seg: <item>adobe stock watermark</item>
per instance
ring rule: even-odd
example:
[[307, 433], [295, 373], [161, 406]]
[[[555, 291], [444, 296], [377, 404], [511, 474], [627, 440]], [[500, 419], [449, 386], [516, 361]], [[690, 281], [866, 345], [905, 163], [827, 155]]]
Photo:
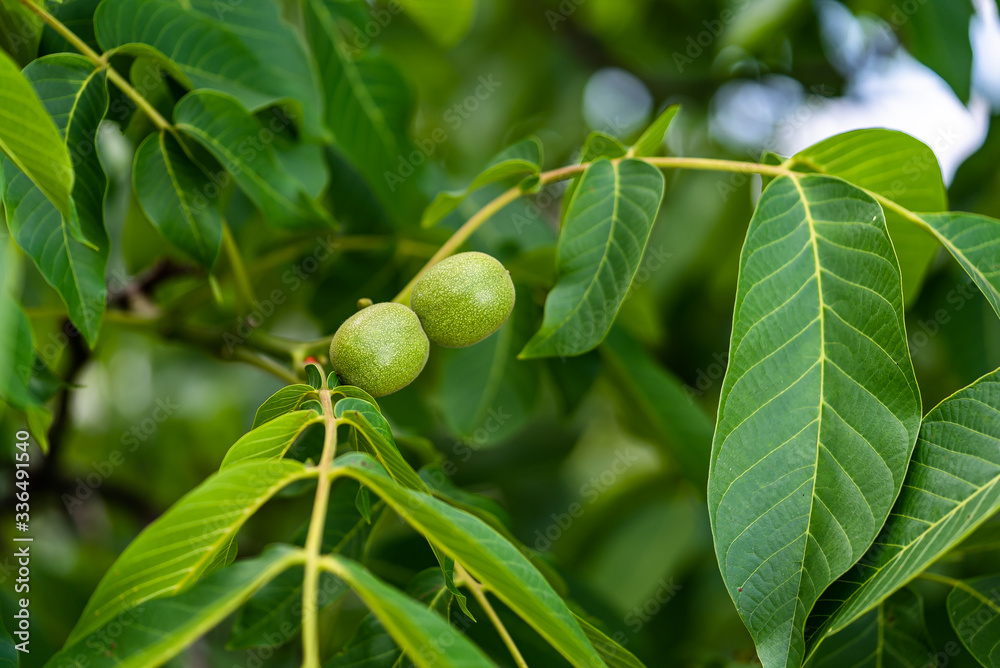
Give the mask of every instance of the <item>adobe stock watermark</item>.
[[450, 132], [456, 131], [481, 108], [484, 103], [504, 84], [492, 74], [478, 76], [478, 83], [473, 92], [446, 110], [442, 116], [442, 123], [431, 131], [428, 137], [417, 139], [413, 142], [413, 149], [407, 153], [397, 156], [398, 163], [394, 171], [385, 170], [383, 175], [390, 192], [395, 192], [396, 188], [403, 183], [437, 151], [439, 146], [447, 142], [450, 137]]

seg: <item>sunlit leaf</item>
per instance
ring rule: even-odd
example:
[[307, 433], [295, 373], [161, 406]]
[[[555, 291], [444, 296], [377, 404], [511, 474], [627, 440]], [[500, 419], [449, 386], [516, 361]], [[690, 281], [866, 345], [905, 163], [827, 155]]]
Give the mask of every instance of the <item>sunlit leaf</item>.
[[308, 477], [309, 473], [301, 463], [288, 460], [250, 461], [215, 474], [185, 496], [143, 531], [121, 554], [101, 580], [66, 642], [74, 644], [136, 606], [148, 600], [177, 593], [198, 580], [249, 517], [280, 490], [295, 481]]
[[260, 460], [265, 461], [281, 459], [296, 440], [309, 425], [322, 421], [318, 414], [311, 410], [299, 410], [284, 414], [253, 429], [238, 440], [228, 451], [219, 469], [225, 469], [250, 460]]
[[222, 222], [218, 200], [218, 189], [200, 167], [187, 155], [174, 137], [166, 131], [161, 131], [148, 137], [136, 151], [133, 173], [133, 183], [137, 199], [147, 217], [163, 236], [204, 267], [211, 268], [217, 258], [222, 238]]
[[356, 453], [352, 453], [336, 460], [333, 475], [347, 475], [365, 484], [428, 540], [465, 568], [570, 661], [576, 665], [599, 666], [604, 665], [566, 605], [541, 574], [519, 550], [481, 520], [422, 492], [405, 488], [395, 483], [372, 458]]
[[120, 610], [104, 627], [98, 626], [83, 633], [76, 633], [64, 649], [46, 663], [49, 668], [86, 665], [92, 668], [154, 668], [166, 662], [223, 620], [263, 585], [293, 565], [303, 561], [303, 552], [287, 546], [275, 545], [256, 558], [239, 562], [210, 576], [187, 591], [172, 597], [148, 601], [130, 610]]
[[805, 657], [806, 618], [824, 589], [861, 557], [879, 531], [902, 484], [920, 422], [920, 401], [906, 342], [899, 271], [879, 205], [865, 193], [837, 179], [812, 175], [774, 180], [762, 194], [749, 228], [741, 256], [729, 363], [721, 395], [707, 497], [717, 556], [727, 589], [753, 638], [763, 666], [798, 666]]
[[257, 410], [252, 428], [254, 429], [286, 413], [297, 409], [303, 402], [307, 398], [314, 394], [314, 390], [311, 386], [303, 384], [294, 384], [282, 388], [266, 400]]
[[19, 66], [5, 53], [0, 50], [0, 88], [5, 92], [0, 98], [0, 148], [22, 173], [29, 178], [65, 218], [71, 218], [70, 200], [73, 187], [74, 173], [68, 150], [58, 129], [39, 100], [33, 88], [21, 73]]
[[72, 200], [73, 216], [65, 218], [28, 177], [9, 161], [4, 161], [5, 205], [10, 232], [17, 243], [34, 261], [45, 278], [56, 290], [65, 303], [72, 321], [92, 346], [96, 341], [105, 307], [104, 272], [108, 254], [108, 240], [104, 225], [104, 203], [107, 181], [96, 150], [96, 133], [108, 106], [105, 72], [97, 69], [83, 57], [71, 54], [55, 54], [33, 61], [23, 72], [62, 135], [76, 169]]
[[859, 562], [824, 594], [810, 622], [813, 643], [842, 628], [912, 579], [974, 531], [1000, 509], [1000, 371], [995, 371], [949, 397], [925, 416], [903, 488], [886, 523], [872, 547]]
[[637, 271], [658, 211], [664, 188], [664, 179], [659, 170], [641, 161], [628, 159], [618, 163], [600, 159], [586, 170], [575, 193], [559, 240], [557, 263], [559, 281], [547, 297], [542, 327], [521, 351], [520, 358], [569, 356], [583, 353], [596, 347], [609, 331]]
[[1000, 576], [995, 575], [961, 582], [953, 588], [947, 599], [947, 608], [952, 625], [964, 645], [977, 661], [988, 668], [1000, 668]]

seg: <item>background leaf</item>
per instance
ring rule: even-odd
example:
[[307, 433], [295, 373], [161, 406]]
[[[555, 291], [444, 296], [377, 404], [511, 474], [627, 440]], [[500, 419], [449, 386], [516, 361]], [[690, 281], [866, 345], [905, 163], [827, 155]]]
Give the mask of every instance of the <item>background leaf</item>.
[[166, 131], [161, 130], [147, 138], [137, 149], [133, 171], [133, 184], [138, 201], [147, 217], [163, 236], [204, 267], [210, 270], [218, 255], [222, 237], [222, 220], [218, 202], [209, 197], [210, 181], [204, 171], [187, 156], [175, 138]]
[[742, 251], [729, 362], [720, 401], [708, 496], [717, 556], [726, 586], [757, 645], [763, 666], [798, 666], [805, 657], [804, 630], [808, 613], [824, 589], [861, 557], [879, 531], [902, 484], [919, 425], [920, 401], [906, 343], [899, 272], [879, 205], [866, 194], [839, 180], [820, 175], [774, 179], [761, 196]]
[[817, 630], [813, 635], [813, 642], [819, 642], [825, 634], [836, 632], [912, 579], [955, 546], [1000, 509], [1000, 399], [1000, 370], [986, 376], [942, 402], [924, 418], [904, 486], [886, 523], [872, 547], [860, 561], [824, 594], [809, 624]]
[[[915, 138], [897, 131], [881, 129], [865, 129], [843, 133], [817, 143], [800, 152], [787, 161], [786, 165], [792, 168], [801, 167], [842, 178], [856, 185], [886, 197], [913, 211], [939, 211], [947, 209], [947, 197], [937, 159], [930, 148]], [[891, 209], [886, 209], [884, 213], [888, 230], [894, 246], [903, 278], [904, 302], [908, 304], [918, 293], [930, 264], [939, 247], [932, 237]]]
[[947, 608], [952, 625], [962, 642], [971, 654], [986, 668], [997, 668], [1000, 664], [1000, 576], [991, 576], [962, 582], [952, 589], [947, 600]]
[[424, 31], [445, 46], [451, 46], [458, 42], [466, 33], [471, 23], [475, 6], [474, 0], [399, 0], [399, 4]]
[[817, 654], [806, 664], [807, 668], [925, 668], [935, 653], [924, 619], [924, 607], [922, 598], [910, 589], [902, 589], [842, 631], [825, 642]]
[[150, 599], [176, 593], [195, 582], [212, 563], [220, 548], [226, 548], [242, 524], [271, 497], [290, 483], [309, 476], [300, 462], [281, 460], [277, 461], [252, 461], [220, 471], [186, 495], [158, 519], [147, 527], [121, 554], [102, 579], [69, 637], [67, 644], [77, 643], [121, 614]]
[[272, 147], [261, 139], [268, 131], [231, 96], [216, 92], [202, 91], [187, 94], [175, 107], [174, 116], [178, 129], [202, 145], [226, 168], [243, 191], [261, 210], [268, 221], [279, 225], [299, 227], [313, 223], [333, 224], [330, 216], [308, 196], [299, 182], [283, 170], [275, 155]]
[[71, 214], [70, 198], [72, 193], [74, 176], [72, 163], [62, 136], [18, 66], [6, 53], [0, 52], [0, 89], [4, 90], [4, 94], [0, 99], [0, 148], [13, 162], [45, 195], [61, 214], [68, 219]]
[[323, 137], [326, 133], [321, 123], [322, 105], [318, 83], [300, 39], [292, 28], [282, 19], [278, 3], [267, 0], [243, 0], [237, 5], [219, 4], [209, 0], [194, 0], [182, 3], [171, 0], [105, 0], [98, 8], [94, 18], [97, 40], [105, 51], [136, 43], [148, 45], [170, 60], [195, 87], [217, 90], [233, 96], [246, 108], [256, 111], [277, 103], [288, 103], [301, 110], [300, 126], [310, 137]]
[[609, 331], [641, 261], [663, 195], [664, 179], [659, 170], [641, 161], [625, 160], [618, 163], [601, 160], [587, 168], [573, 197], [559, 241], [557, 263], [559, 280], [546, 299], [545, 314], [542, 326], [520, 353], [521, 358], [568, 356], [583, 353], [597, 346]]
[[77, 168], [72, 200], [74, 216], [65, 218], [27, 176], [9, 161], [4, 161], [5, 209], [11, 234], [21, 248], [32, 258], [42, 274], [64, 300], [73, 323], [92, 347], [96, 341], [105, 307], [104, 272], [108, 254], [108, 240], [104, 225], [104, 200], [107, 182], [96, 148], [96, 134], [109, 104], [104, 72], [97, 70], [84, 57], [71, 54], [56, 54], [33, 61], [23, 72], [59, 130], [67, 147], [72, 147], [71, 158]]

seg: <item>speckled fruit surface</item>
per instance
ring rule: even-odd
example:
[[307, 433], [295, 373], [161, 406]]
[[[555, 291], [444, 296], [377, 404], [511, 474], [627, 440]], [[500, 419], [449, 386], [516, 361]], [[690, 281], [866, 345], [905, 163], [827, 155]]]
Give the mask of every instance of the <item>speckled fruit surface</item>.
[[515, 289], [509, 273], [499, 261], [483, 252], [465, 252], [445, 259], [428, 269], [414, 286], [411, 295], [411, 306], [419, 318], [430, 340], [445, 347], [465, 347], [481, 341], [496, 331], [509, 317], [515, 303]]
[[364, 308], [346, 320], [336, 332], [331, 342], [330, 355], [332, 367], [344, 383], [359, 387], [375, 397], [385, 396], [401, 389], [411, 383], [423, 370], [429, 354], [429, 341], [416, 314], [406, 306], [396, 303], [379, 303]]

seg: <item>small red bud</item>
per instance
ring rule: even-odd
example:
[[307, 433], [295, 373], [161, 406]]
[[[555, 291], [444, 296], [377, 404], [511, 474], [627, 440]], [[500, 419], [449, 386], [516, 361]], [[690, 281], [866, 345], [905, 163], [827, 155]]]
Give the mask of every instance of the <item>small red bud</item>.
[[305, 360], [305, 364], [318, 364], [318, 360], [316, 357], [312, 356], [308, 356]]

